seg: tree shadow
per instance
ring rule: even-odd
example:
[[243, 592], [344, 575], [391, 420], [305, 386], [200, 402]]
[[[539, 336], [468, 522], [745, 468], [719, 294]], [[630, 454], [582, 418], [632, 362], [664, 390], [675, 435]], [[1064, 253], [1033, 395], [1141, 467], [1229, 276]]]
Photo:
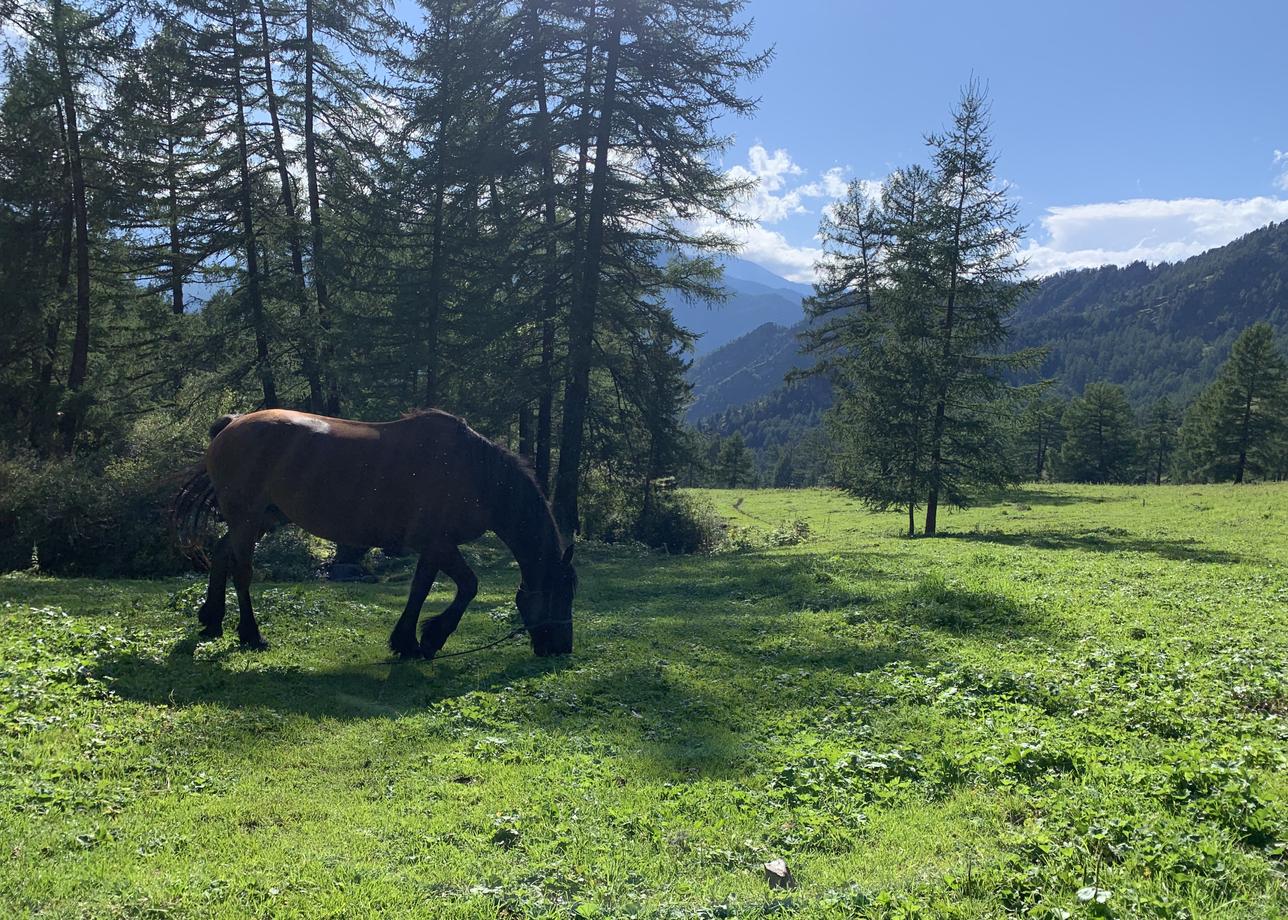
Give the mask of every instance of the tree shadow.
[[[839, 554], [824, 550], [789, 555], [746, 553], [712, 557], [652, 557], [646, 565], [626, 555], [596, 559], [583, 581], [576, 653], [570, 658], [536, 659], [520, 640], [474, 656], [429, 663], [391, 659], [377, 645], [387, 617], [371, 611], [358, 621], [365, 650], [345, 664], [337, 652], [319, 668], [240, 650], [230, 640], [210, 647], [190, 638], [174, 643], [163, 658], [132, 651], [102, 658], [94, 670], [120, 698], [165, 707], [213, 706], [232, 711], [270, 712], [344, 721], [410, 718], [475, 692], [502, 692], [519, 708], [509, 715], [527, 730], [561, 736], [583, 735], [633, 750], [662, 775], [735, 776], [754, 771], [767, 733], [827, 704], [857, 676], [901, 661], [917, 667], [945, 654], [943, 639], [1057, 639], [1052, 623], [1001, 595], [973, 591], [941, 578], [893, 579], [899, 560], [876, 553]], [[269, 638], [286, 649], [318, 621], [282, 611]], [[351, 600], [385, 598], [380, 586], [353, 587]], [[260, 729], [252, 718], [243, 730], [248, 738]], [[485, 581], [502, 577], [500, 569], [484, 573]]]
[[941, 533], [940, 538], [1057, 550], [1077, 550], [1106, 553], [1132, 552], [1150, 554], [1169, 560], [1208, 563], [1237, 563], [1243, 561], [1241, 554], [1206, 547], [1198, 540], [1193, 538], [1181, 539], [1145, 538], [1132, 535], [1128, 532], [1112, 528], [1106, 528], [1076, 533], [1071, 531], [1017, 532], [986, 531]]
[[1027, 487], [1023, 489], [1008, 489], [989, 493], [981, 496], [972, 503], [972, 507], [993, 507], [1006, 504], [1038, 506], [1065, 506], [1077, 504], [1101, 504], [1111, 500], [1105, 496], [1086, 494], [1072, 494], [1033, 487]]

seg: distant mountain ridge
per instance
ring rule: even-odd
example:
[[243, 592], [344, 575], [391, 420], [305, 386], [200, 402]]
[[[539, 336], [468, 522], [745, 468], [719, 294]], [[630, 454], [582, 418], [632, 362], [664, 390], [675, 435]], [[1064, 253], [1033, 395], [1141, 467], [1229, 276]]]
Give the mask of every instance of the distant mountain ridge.
[[[1238, 334], [1253, 322], [1268, 321], [1275, 329], [1282, 345], [1288, 338], [1288, 221], [1261, 228], [1230, 243], [1178, 263], [1072, 270], [1045, 278], [1018, 309], [1012, 324], [1014, 346], [1047, 345], [1050, 353], [1033, 379], [1053, 378], [1066, 393], [1080, 393], [1087, 383], [1102, 380], [1122, 385], [1135, 405], [1143, 406], [1164, 395], [1183, 404], [1212, 380]], [[739, 419], [756, 417], [762, 425], [764, 413], [754, 407], [763, 400], [774, 406], [794, 406], [793, 400], [774, 395], [788, 370], [809, 365], [809, 359], [799, 354], [799, 323], [762, 327], [696, 360], [688, 375], [696, 397], [687, 417], [692, 424], [709, 418], [718, 428], [735, 431]], [[816, 416], [818, 390], [810, 391], [809, 416]], [[728, 414], [741, 406], [749, 411]]]
[[810, 286], [787, 280], [749, 261], [734, 257], [727, 257], [722, 260], [724, 271], [724, 286], [729, 296], [725, 301], [713, 304], [700, 301], [689, 301], [673, 291], [665, 299], [680, 325], [700, 335], [695, 351], [698, 356], [708, 354], [767, 323], [790, 327], [803, 319], [802, 298], [812, 293]]

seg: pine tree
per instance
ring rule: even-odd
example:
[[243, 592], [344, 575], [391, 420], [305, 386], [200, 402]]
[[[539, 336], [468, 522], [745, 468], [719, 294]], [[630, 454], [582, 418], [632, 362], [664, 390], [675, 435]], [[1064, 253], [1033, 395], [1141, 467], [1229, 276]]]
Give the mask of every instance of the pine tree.
[[750, 481], [754, 475], [753, 459], [740, 433], [735, 433], [721, 442], [716, 467], [718, 479], [721, 485], [730, 488], [735, 488]]
[[972, 82], [963, 92], [947, 132], [929, 136], [937, 192], [932, 201], [933, 259], [928, 268], [938, 271], [938, 296], [935, 300], [937, 359], [934, 369], [935, 406], [929, 445], [931, 455], [925, 523], [925, 535], [935, 535], [940, 498], [960, 506], [978, 487], [1003, 485], [1014, 477], [999, 445], [1006, 425], [995, 403], [1008, 395], [1004, 372], [1032, 366], [1041, 355], [1033, 351], [1006, 354], [1004, 350], [1009, 334], [1007, 320], [1031, 287], [1022, 280], [1022, 266], [1014, 256], [1022, 231], [1016, 220], [1017, 208], [1008, 198], [1008, 188], [996, 183], [987, 100], [981, 86]]
[[1164, 397], [1154, 402], [1148, 411], [1141, 429], [1142, 455], [1147, 462], [1147, 472], [1152, 475], [1156, 486], [1161, 484], [1164, 472], [1168, 468], [1176, 444], [1177, 430], [1176, 412], [1170, 400]]
[[1066, 407], [1065, 401], [1056, 396], [1038, 396], [1028, 401], [1019, 420], [1018, 440], [1020, 449], [1018, 465], [1034, 481], [1041, 481], [1050, 470], [1052, 458], [1058, 453], [1064, 437], [1061, 419]]
[[1288, 425], [1288, 365], [1275, 348], [1273, 329], [1268, 323], [1258, 323], [1245, 330], [1235, 342], [1229, 358], [1218, 372], [1217, 378], [1188, 411], [1182, 430], [1182, 451], [1191, 474], [1205, 480], [1231, 480], [1240, 484], [1249, 476], [1272, 474], [1277, 465], [1277, 446]]
[[1060, 473], [1064, 479], [1081, 482], [1104, 483], [1128, 482], [1134, 479], [1138, 438], [1133, 414], [1122, 387], [1098, 381], [1088, 385], [1081, 396], [1072, 400], [1063, 414], [1062, 422], [1065, 438], [1060, 457]]
[[887, 178], [879, 205], [852, 184], [845, 202], [823, 221], [822, 279], [808, 308], [821, 321], [807, 337], [807, 346], [821, 356], [816, 368], [830, 371], [839, 396], [830, 421], [839, 443], [838, 480], [876, 508], [907, 507], [911, 535], [915, 509], [925, 501], [925, 534], [936, 533], [939, 503], [965, 504], [978, 490], [1014, 481], [1008, 444], [1015, 391], [1006, 373], [1034, 364], [1039, 352], [1006, 352], [1007, 320], [1028, 288], [1015, 255], [1020, 232], [1005, 186], [996, 185], [985, 96], [974, 83], [963, 92], [948, 133], [928, 137], [933, 168], [909, 167]]
[[[702, 251], [731, 245], [723, 238], [686, 229], [685, 220], [702, 212], [730, 217], [731, 196], [739, 187], [715, 167], [710, 159], [727, 141], [715, 129], [716, 118], [729, 112], [748, 112], [754, 104], [741, 95], [738, 83], [762, 69], [766, 57], [744, 55], [750, 27], [735, 20], [743, 4], [726, 0], [649, 1], [644, 3], [610, 2], [587, 55], [582, 106], [582, 150], [588, 152], [591, 125], [594, 133], [594, 165], [587, 170], [585, 154], [579, 157], [576, 218], [578, 228], [572, 294], [568, 317], [568, 360], [554, 501], [556, 520], [567, 534], [578, 530], [578, 504], [597, 330], [604, 316], [600, 302], [607, 273], [629, 271], [645, 296], [658, 294], [668, 280], [654, 269], [661, 249]], [[588, 174], [584, 226], [581, 221], [581, 178]], [[630, 149], [629, 166], [610, 157], [614, 149]], [[647, 227], [637, 223], [646, 214]], [[591, 22], [598, 12], [591, 6]]]

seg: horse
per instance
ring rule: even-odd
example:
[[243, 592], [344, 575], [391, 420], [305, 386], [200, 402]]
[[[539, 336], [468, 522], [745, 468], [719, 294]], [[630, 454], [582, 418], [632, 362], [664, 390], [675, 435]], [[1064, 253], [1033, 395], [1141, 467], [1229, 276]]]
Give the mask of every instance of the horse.
[[[177, 495], [171, 513], [189, 556], [204, 552], [200, 535], [215, 511], [228, 525], [209, 557], [209, 587], [198, 617], [204, 638], [222, 637], [227, 579], [231, 572], [240, 611], [238, 634], [242, 645], [255, 649], [267, 647], [252, 609], [250, 590], [253, 552], [261, 536], [288, 522], [336, 543], [382, 547], [395, 554], [411, 549], [419, 554], [405, 607], [390, 636], [389, 647], [397, 656], [434, 658], [457, 627], [479, 584], [459, 547], [492, 531], [507, 545], [522, 573], [515, 601], [535, 655], [569, 654], [573, 650], [572, 605], [577, 583], [571, 543], [565, 547], [546, 498], [526, 462], [483, 436], [456, 416], [437, 410], [422, 411], [392, 422], [366, 423], [277, 408], [221, 417], [212, 426], [204, 463]], [[423, 622], [419, 643], [415, 631], [426, 596], [440, 571], [456, 583], [456, 596], [443, 612]]]

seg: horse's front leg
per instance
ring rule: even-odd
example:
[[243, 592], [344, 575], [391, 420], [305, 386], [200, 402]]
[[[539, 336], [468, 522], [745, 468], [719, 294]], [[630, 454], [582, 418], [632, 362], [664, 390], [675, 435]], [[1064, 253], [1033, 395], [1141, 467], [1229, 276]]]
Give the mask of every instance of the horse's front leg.
[[406, 606], [391, 634], [389, 640], [390, 649], [396, 654], [405, 657], [418, 657], [422, 654], [421, 648], [416, 639], [416, 626], [425, 600], [437, 575], [438, 567], [428, 554], [422, 554], [419, 559], [413, 576]]
[[431, 659], [440, 651], [447, 639], [457, 627], [466, 608], [477, 593], [478, 583], [476, 575], [470, 568], [458, 547], [453, 546], [436, 557], [437, 566], [454, 581], [457, 587], [456, 595], [450, 605], [440, 614], [426, 621], [422, 627], [420, 647], [423, 656]]

